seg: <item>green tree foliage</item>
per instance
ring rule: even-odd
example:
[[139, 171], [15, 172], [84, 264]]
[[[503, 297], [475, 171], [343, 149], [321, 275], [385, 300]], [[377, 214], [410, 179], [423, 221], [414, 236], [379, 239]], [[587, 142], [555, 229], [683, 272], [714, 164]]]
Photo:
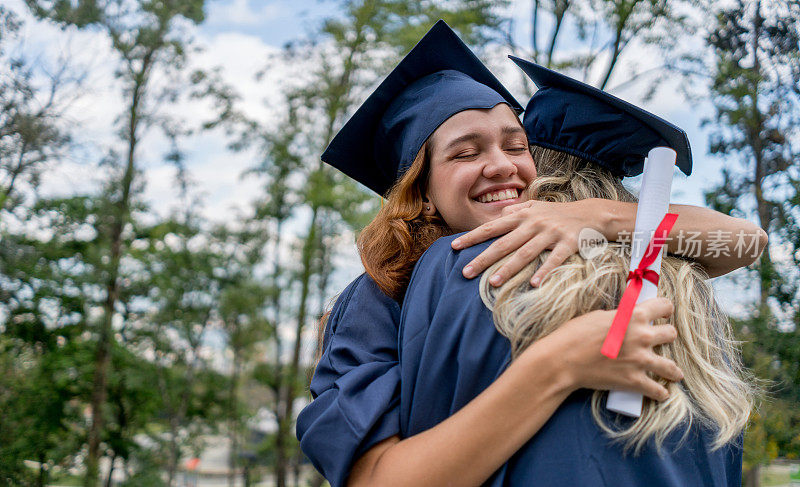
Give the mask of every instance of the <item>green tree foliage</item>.
[[800, 414], [796, 407], [800, 398], [800, 334], [798, 305], [797, 270], [800, 259], [800, 225], [798, 219], [800, 155], [796, 152], [796, 142], [800, 134], [800, 1], [766, 2], [739, 2], [716, 11], [716, 23], [706, 38], [714, 54], [710, 90], [716, 114], [712, 122], [711, 152], [738, 164], [725, 164], [722, 182], [706, 194], [707, 202], [716, 209], [745, 216], [754, 214], [761, 227], [770, 235], [770, 248], [765, 250], [753, 272], [758, 285], [758, 299], [748, 319], [737, 322], [739, 334], [746, 341], [745, 354], [748, 363], [760, 376], [772, 381], [771, 397], [754, 417], [746, 438], [745, 461], [747, 485], [758, 485], [758, 466], [778, 456], [797, 457], [800, 452]]
[[[3, 416], [3, 430], [17, 433], [13, 441], [0, 445], [1, 470], [24, 472], [24, 460], [35, 460], [40, 466], [35, 485], [45, 485], [48, 471], [55, 466], [65, 467], [72, 461], [81, 447], [85, 433], [82, 410], [89, 396], [92, 358], [92, 345], [84, 334], [88, 327], [88, 311], [98, 307], [98, 288], [92, 276], [98, 257], [96, 235], [91, 224], [98, 201], [90, 198], [74, 197], [65, 199], [43, 200], [24, 211], [29, 225], [22, 233], [3, 232], [0, 250], [0, 267], [2, 278], [4, 326], [2, 340], [4, 347], [4, 376], [20, 379], [16, 387], [9, 388], [13, 414]], [[33, 484], [33, 480], [3, 473], [12, 483]]]
[[190, 205], [184, 212], [150, 226], [135, 229], [136, 238], [131, 244], [130, 255], [138, 271], [132, 276], [129, 288], [133, 295], [146, 297], [138, 306], [131, 306], [125, 321], [128, 325], [121, 335], [126, 348], [143, 351], [153, 356], [155, 367], [147, 386], [158, 397], [157, 410], [147, 418], [151, 425], [157, 416], [163, 420], [166, 431], [158, 430], [150, 433], [151, 440], [163, 452], [156, 464], [166, 472], [166, 485], [174, 485], [181, 458], [196, 454], [201, 446], [201, 436], [214, 430], [214, 425], [222, 416], [221, 406], [225, 380], [221, 374], [213, 370], [208, 357], [201, 354], [208, 332], [218, 312], [221, 291], [230, 281], [228, 277], [219, 273], [226, 263], [213, 234], [207, 233], [199, 226], [200, 221]]
[[[127, 285], [132, 281], [125, 276], [131, 261], [129, 232], [135, 222], [141, 175], [139, 170], [138, 147], [150, 128], [161, 127], [168, 137], [177, 138], [185, 133], [179, 121], [169, 115], [168, 107], [182, 91], [191, 92], [192, 80], [185, 66], [187, 51], [191, 42], [181, 22], [200, 23], [204, 17], [204, 1], [72, 2], [28, 0], [27, 4], [35, 14], [61, 24], [100, 30], [107, 35], [118, 62], [116, 75], [122, 84], [125, 105], [118, 118], [119, 144], [110, 150], [104, 166], [109, 177], [106, 189], [101, 198], [104, 203], [103, 211], [97, 213], [93, 227], [98, 234], [97, 241], [105, 244], [97, 249], [99, 256], [94, 269], [96, 282], [103, 296], [101, 319], [87, 321], [96, 343], [90, 404], [91, 420], [89, 425], [86, 485], [97, 485], [99, 459], [103, 454], [102, 443], [108, 434], [106, 424], [112, 416], [108, 401], [111, 381], [114, 374], [112, 359], [118, 336], [114, 323], [121, 318], [123, 326], [134, 297]], [[159, 84], [153, 81], [160, 76], [170, 80], [168, 84]]]
[[[149, 128], [161, 126], [167, 135], [174, 138], [181, 134], [180, 124], [163, 110], [181, 89], [187, 90], [191, 85], [185, 68], [186, 54], [191, 42], [180, 22], [200, 23], [204, 20], [204, 0], [148, 1], [116, 3], [43, 1], [27, 0], [31, 10], [38, 15], [66, 25], [98, 28], [108, 35], [119, 63], [116, 74], [123, 84], [126, 106], [120, 117], [119, 129], [121, 149], [110, 153], [109, 162], [112, 167], [108, 196], [109, 207], [98, 230], [106, 236], [108, 243], [100, 271], [104, 284], [105, 297], [103, 318], [96, 328], [97, 344], [91, 404], [92, 418], [88, 442], [86, 485], [96, 485], [104, 424], [107, 389], [111, 364], [111, 353], [115, 340], [112, 321], [131, 304], [123, 301], [126, 295], [125, 283], [121, 275], [123, 261], [130, 251], [125, 241], [125, 229], [130, 225], [136, 201], [134, 197], [140, 175], [137, 158], [139, 144]], [[164, 86], [156, 85], [153, 80], [158, 75], [183, 81]]]
[[[480, 52], [514, 27], [504, 16], [512, 2], [479, 0], [335, 0], [339, 10], [302, 39], [289, 44], [278, 56], [288, 70], [275, 123], [260, 123], [245, 116], [236, 93], [220, 82], [221, 72], [191, 72], [192, 27], [204, 21], [204, 0], [116, 1], [25, 0], [30, 10], [44, 22], [102, 33], [111, 48], [122, 93], [115, 124], [116, 136], [97, 165], [103, 183], [96, 191], [45, 198], [37, 193], [39, 177], [73, 148], [63, 115], [82, 79], [65, 63], [44, 77], [24, 55], [9, 48], [20, 31], [18, 18], [0, 6], [0, 233], [0, 412], [0, 485], [44, 485], [71, 466], [86, 467], [85, 485], [109, 484], [113, 472], [122, 472], [127, 486], [177, 485], [184, 458], [198, 456], [209, 434], [223, 434], [230, 440], [229, 479], [263, 473], [255, 460], [271, 467], [278, 486], [300, 483], [302, 456], [294, 436], [294, 419], [307, 393], [317, 326], [340, 282], [337, 255], [376, 212], [380, 199], [318, 159], [330, 139], [367, 94], [438, 18], [443, 18]], [[798, 2], [742, 3], [703, 7], [718, 14], [705, 39], [711, 49], [712, 99], [716, 108], [712, 150], [740, 165], [726, 164], [723, 184], [709, 192], [709, 203], [725, 212], [755, 213], [774, 243], [754, 271], [762, 293], [751, 317], [737, 321], [747, 361], [759, 375], [774, 380], [773, 400], [760, 409], [747, 436], [746, 461], [750, 468], [777, 456], [796, 456], [800, 447], [796, 403], [800, 402], [800, 345], [797, 332], [797, 154], [792, 152], [798, 125]], [[595, 84], [606, 86], [632, 45], [654, 43], [668, 51], [688, 21], [676, 13], [694, 4], [662, 0], [534, 0], [531, 11], [533, 57], [542, 64], [598, 77]], [[202, 218], [201, 200], [193, 191], [182, 146], [190, 135], [220, 127], [234, 137], [231, 148], [256, 156], [246, 176], [262, 183], [249, 210], [216, 226]], [[171, 146], [163, 160], [177, 169], [175, 190], [180, 206], [165, 216], [143, 202], [143, 154], [154, 133], [164, 136]], [[196, 99], [217, 111], [211, 120], [187, 121], [174, 106]], [[265, 412], [277, 422], [275, 431], [254, 435], [253, 422]], [[112, 467], [100, 480], [98, 464], [103, 456]]]

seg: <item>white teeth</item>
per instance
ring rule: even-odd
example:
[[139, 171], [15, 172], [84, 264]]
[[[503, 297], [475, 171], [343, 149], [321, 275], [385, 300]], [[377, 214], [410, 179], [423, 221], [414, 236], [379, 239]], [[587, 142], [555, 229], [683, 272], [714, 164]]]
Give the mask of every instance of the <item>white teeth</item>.
[[518, 191], [515, 189], [508, 189], [484, 194], [477, 198], [479, 202], [484, 203], [495, 201], [499, 201], [504, 200], [518, 198]]

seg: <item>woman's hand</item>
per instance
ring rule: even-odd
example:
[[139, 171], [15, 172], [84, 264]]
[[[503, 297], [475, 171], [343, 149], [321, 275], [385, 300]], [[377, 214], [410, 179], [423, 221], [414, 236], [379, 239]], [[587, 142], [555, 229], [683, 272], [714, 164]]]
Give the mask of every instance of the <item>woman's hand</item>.
[[[636, 204], [594, 198], [565, 203], [529, 201], [504, 208], [500, 218], [484, 224], [453, 241], [452, 248], [459, 250], [502, 235], [463, 269], [465, 278], [473, 278], [507, 255], [519, 249], [489, 280], [491, 285], [499, 286], [533, 260], [544, 250], [552, 250], [551, 254], [531, 278], [531, 285], [537, 287], [550, 271], [578, 251], [580, 231], [585, 228], [597, 229], [607, 240], [628, 240], [635, 228]], [[669, 212], [681, 214], [667, 239], [667, 251], [694, 259], [704, 267], [710, 277], [718, 276], [754, 262], [769, 243], [767, 233], [747, 220], [731, 217], [709, 209], [687, 205], [670, 205]], [[696, 244], [689, 245], [689, 240]]]
[[626, 334], [624, 342], [617, 359], [609, 359], [600, 353], [602, 344], [613, 320], [616, 311], [594, 311], [568, 321], [543, 340], [552, 340], [551, 346], [559, 347], [564, 365], [565, 380], [572, 389], [584, 388], [599, 390], [626, 390], [638, 392], [655, 400], [663, 401], [668, 398], [667, 388], [650, 377], [649, 373], [673, 382], [683, 380], [682, 370], [671, 360], [658, 355], [652, 350], [655, 346], [673, 342], [677, 337], [677, 331], [673, 325], [649, 325], [654, 319], [671, 317], [674, 309], [671, 302], [663, 298], [654, 298], [635, 306]]
[[565, 203], [537, 201], [529, 201], [504, 208], [503, 214], [500, 218], [484, 224], [453, 241], [452, 245], [454, 249], [462, 249], [501, 235], [504, 235], [494, 242], [463, 269], [463, 275], [467, 278], [473, 278], [504, 257], [512, 252], [517, 251], [490, 279], [489, 283], [494, 286], [499, 286], [533, 260], [543, 251], [547, 249], [552, 250], [548, 258], [531, 278], [531, 286], [538, 286], [550, 271], [562, 263], [570, 256], [578, 251], [578, 241], [581, 230], [588, 227], [603, 228], [604, 222], [598, 210], [600, 199], [587, 199]]

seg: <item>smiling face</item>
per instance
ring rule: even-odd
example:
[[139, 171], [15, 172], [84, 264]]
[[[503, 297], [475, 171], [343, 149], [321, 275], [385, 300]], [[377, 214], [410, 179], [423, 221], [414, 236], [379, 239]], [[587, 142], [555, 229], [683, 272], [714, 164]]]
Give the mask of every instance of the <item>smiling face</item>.
[[446, 120], [430, 137], [430, 168], [426, 196], [452, 230], [459, 232], [471, 230], [500, 216], [504, 207], [521, 202], [521, 196], [524, 189], [537, 175], [524, 130], [512, 109], [507, 104], [500, 104], [490, 109], [471, 109], [460, 112]]

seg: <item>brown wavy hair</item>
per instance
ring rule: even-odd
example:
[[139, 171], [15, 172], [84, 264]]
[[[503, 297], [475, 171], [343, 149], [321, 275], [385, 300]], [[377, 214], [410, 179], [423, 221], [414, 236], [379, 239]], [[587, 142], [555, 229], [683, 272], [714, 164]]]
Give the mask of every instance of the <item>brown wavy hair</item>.
[[439, 215], [428, 216], [423, 213], [430, 165], [430, 142], [425, 142], [407, 172], [396, 182], [387, 195], [385, 202], [375, 217], [361, 232], [357, 240], [357, 246], [365, 270], [385, 294], [401, 303], [416, 262], [436, 239], [453, 233]]
[[[393, 186], [387, 194], [386, 200], [375, 217], [362, 231], [357, 240], [357, 246], [364, 268], [380, 289], [388, 296], [401, 303], [408, 285], [415, 265], [423, 253], [439, 238], [453, 233], [438, 214], [431, 216], [424, 215], [423, 208], [426, 202], [424, 196], [427, 190], [430, 161], [430, 142], [425, 142], [407, 171]], [[324, 331], [331, 311], [329, 308], [319, 320], [317, 326], [317, 340], [314, 364], [318, 363], [323, 350]]]

